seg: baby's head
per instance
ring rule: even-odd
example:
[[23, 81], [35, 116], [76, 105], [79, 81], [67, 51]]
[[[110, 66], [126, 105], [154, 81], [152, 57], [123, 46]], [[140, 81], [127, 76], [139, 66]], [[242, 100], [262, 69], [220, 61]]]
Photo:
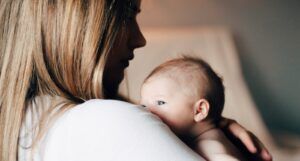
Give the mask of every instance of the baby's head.
[[145, 80], [141, 89], [141, 99], [140, 103], [149, 109], [153, 113], [159, 116], [165, 123], [169, 125], [174, 132], [181, 134], [188, 132], [196, 123], [203, 121], [216, 121], [220, 119], [224, 104], [224, 88], [222, 83], [222, 79], [218, 76], [206, 62], [200, 59], [191, 57], [183, 56], [185, 57], [170, 60], [156, 67]]

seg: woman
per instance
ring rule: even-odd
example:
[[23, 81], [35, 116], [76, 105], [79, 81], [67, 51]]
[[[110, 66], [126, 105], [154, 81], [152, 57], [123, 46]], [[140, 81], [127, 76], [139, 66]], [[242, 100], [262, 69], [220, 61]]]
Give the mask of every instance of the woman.
[[[39, 0], [0, 0], [0, 67], [1, 71], [0, 82], [1, 102], [0, 127], [0, 161], [31, 160], [58, 161], [97, 160], [203, 160], [177, 139], [166, 127], [163, 123], [139, 107], [122, 101], [115, 101], [109, 99], [120, 99], [117, 94], [119, 84], [124, 76], [124, 70], [128, 65], [133, 56], [134, 49], [144, 46], [146, 42], [136, 21], [136, 16], [140, 9], [140, 0]], [[237, 135], [252, 152], [256, 150], [245, 130], [239, 124], [233, 123], [228, 128], [233, 135]], [[224, 118], [223, 123], [227, 122]]]

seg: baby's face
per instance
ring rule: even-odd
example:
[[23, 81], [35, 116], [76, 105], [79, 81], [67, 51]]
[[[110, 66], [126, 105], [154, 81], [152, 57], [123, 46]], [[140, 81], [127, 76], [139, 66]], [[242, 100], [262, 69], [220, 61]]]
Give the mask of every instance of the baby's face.
[[151, 78], [142, 86], [141, 93], [141, 99], [140, 103], [143, 105], [153, 113], [160, 117], [175, 133], [179, 134], [183, 134], [187, 132], [193, 124], [193, 120], [194, 112], [193, 107], [195, 103], [192, 98], [185, 94], [184, 93], [182, 87], [190, 85], [179, 85], [179, 82], [175, 81], [170, 78], [162, 77], [154, 77], [156, 78]]

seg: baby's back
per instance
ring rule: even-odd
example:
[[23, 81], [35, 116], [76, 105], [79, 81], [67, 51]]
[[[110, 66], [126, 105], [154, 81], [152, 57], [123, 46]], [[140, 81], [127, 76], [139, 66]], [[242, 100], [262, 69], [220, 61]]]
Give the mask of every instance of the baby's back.
[[244, 160], [246, 159], [243, 159], [242, 155], [236, 147], [231, 143], [220, 129], [216, 128], [215, 128], [208, 131], [207, 131], [197, 138], [197, 145], [196, 150], [197, 152], [208, 160], [213, 161], [221, 161], [219, 160], [226, 161]]

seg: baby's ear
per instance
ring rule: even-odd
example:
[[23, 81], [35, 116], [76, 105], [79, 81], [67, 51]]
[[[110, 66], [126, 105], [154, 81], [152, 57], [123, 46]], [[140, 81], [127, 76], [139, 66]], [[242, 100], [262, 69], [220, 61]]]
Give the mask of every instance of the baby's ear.
[[205, 99], [201, 99], [197, 101], [194, 105], [194, 121], [197, 122], [204, 120], [208, 115], [210, 106], [208, 101]]

